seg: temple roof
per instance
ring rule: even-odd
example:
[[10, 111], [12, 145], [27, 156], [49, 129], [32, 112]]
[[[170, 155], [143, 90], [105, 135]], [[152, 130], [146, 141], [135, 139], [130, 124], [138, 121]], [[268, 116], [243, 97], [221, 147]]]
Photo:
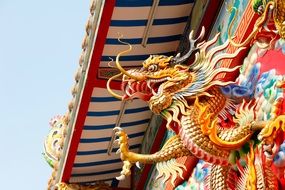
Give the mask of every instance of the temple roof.
[[[173, 55], [177, 50], [182, 33], [183, 34], [193, 6], [193, 0], [183, 0], [171, 1], [167, 0], [155, 1], [131, 1], [125, 0], [113, 1], [91, 1], [90, 16], [86, 25], [86, 34], [83, 40], [82, 47], [82, 53], [79, 60], [79, 68], [75, 76], [75, 84], [72, 91], [73, 98], [68, 106], [67, 121], [68, 119], [67, 134], [64, 140], [63, 152], [53, 174], [53, 180], [49, 181], [51, 186], [59, 182], [80, 183], [91, 182], [102, 180], [114, 187], [130, 188], [130, 180], [119, 182], [113, 178], [119, 175], [122, 165], [119, 155], [115, 154], [117, 147], [110, 147], [110, 143], [113, 133], [112, 129], [117, 125], [125, 128], [129, 135], [130, 139], [130, 148], [134, 151], [138, 151], [142, 142], [145, 132], [151, 117], [151, 113], [145, 103], [140, 100], [134, 100], [131, 102], [122, 103], [111, 96], [106, 89], [106, 79], [113, 75], [117, 71], [107, 66], [111, 59], [115, 59], [116, 55], [128, 47], [118, 41], [118, 36], [123, 35], [122, 40], [132, 44], [133, 50], [127, 55], [121, 57], [121, 61], [122, 66], [131, 67], [139, 66], [150, 54], [156, 54]], [[119, 82], [115, 82], [112, 87], [119, 89]], [[122, 117], [118, 117], [122, 111]]]

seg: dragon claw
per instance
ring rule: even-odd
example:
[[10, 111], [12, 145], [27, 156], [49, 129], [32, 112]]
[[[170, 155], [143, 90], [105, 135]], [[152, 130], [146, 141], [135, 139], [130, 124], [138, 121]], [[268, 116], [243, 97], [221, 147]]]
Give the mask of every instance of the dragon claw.
[[119, 148], [116, 152], [116, 154], [122, 153], [121, 152], [121, 150]]
[[137, 168], [141, 169], [140, 164], [137, 160], [137, 162], [135, 164]]
[[124, 130], [120, 127], [114, 127], [113, 131], [122, 131]]
[[118, 177], [115, 178], [120, 181], [125, 179], [126, 176], [125, 175], [121, 175]]
[[132, 166], [135, 162], [132, 161], [131, 153], [129, 152], [128, 137], [126, 133], [123, 129], [119, 127], [115, 127], [114, 130], [115, 131], [116, 131], [115, 135], [117, 136], [117, 139], [114, 141], [118, 143], [119, 147], [119, 148], [116, 152], [116, 154], [120, 154], [121, 160], [123, 161], [123, 165], [121, 173], [121, 175], [115, 179], [120, 180], [124, 180], [127, 175], [128, 177], [131, 173], [131, 168]]

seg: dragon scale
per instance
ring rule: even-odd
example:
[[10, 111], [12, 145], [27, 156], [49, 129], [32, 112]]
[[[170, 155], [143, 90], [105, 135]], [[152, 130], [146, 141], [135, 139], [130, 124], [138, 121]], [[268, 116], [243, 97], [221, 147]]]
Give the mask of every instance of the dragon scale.
[[[198, 117], [200, 110], [198, 106], [193, 106], [188, 109], [189, 115], [182, 115], [181, 120], [181, 127], [179, 133], [185, 146], [197, 157], [206, 161], [213, 164], [224, 165], [228, 164], [228, 157], [230, 152], [226, 149], [222, 147], [217, 145], [211, 141], [207, 135], [203, 134], [201, 129], [201, 125], [208, 125], [211, 123], [205, 123], [208, 121], [203, 121]], [[200, 101], [201, 107], [209, 107], [207, 114], [211, 114], [212, 116], [211, 120], [216, 117], [215, 113], [219, 113], [224, 107], [226, 103], [226, 98], [220, 93], [218, 89], [213, 89], [209, 91], [209, 93], [215, 95], [211, 98], [207, 97]], [[217, 136], [226, 143], [229, 142], [234, 142], [239, 139], [236, 137], [243, 137], [253, 132], [247, 128], [243, 126], [233, 128], [222, 131]]]
[[229, 167], [224, 166], [214, 165], [213, 167], [212, 165], [210, 177], [208, 180], [207, 185], [209, 189], [222, 190], [229, 189], [227, 183], [228, 176], [227, 178], [227, 176], [230, 169]]

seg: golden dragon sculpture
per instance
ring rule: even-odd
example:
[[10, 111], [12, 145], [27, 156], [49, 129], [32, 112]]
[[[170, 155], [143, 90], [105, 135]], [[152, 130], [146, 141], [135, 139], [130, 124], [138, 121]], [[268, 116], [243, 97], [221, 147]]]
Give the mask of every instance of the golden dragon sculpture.
[[[165, 181], [171, 179], [172, 185], [178, 176], [182, 177], [185, 166], [175, 162], [176, 158], [193, 155], [196, 157], [212, 164], [210, 174], [207, 180], [206, 189], [278, 189], [277, 176], [271, 170], [273, 159], [277, 151], [274, 147], [274, 142], [279, 133], [285, 131], [285, 116], [276, 114], [268, 121], [259, 120], [256, 115], [256, 100], [249, 101], [246, 95], [246, 90], [235, 84], [235, 81], [226, 81], [216, 76], [236, 71], [240, 67], [229, 68], [219, 67], [219, 62], [224, 59], [232, 59], [256, 36], [262, 27], [266, 27], [268, 16], [272, 16], [278, 33], [281, 38], [285, 37], [284, 25], [285, 3], [280, 0], [266, 2], [260, 18], [256, 23], [254, 30], [244, 42], [238, 45], [231, 38], [221, 46], [212, 47], [219, 38], [219, 34], [209, 41], [202, 41], [205, 32], [204, 27], [198, 38], [194, 39], [192, 31], [189, 36], [190, 50], [184, 55], [177, 54], [176, 56], [152, 55], [144, 61], [140, 69], [133, 69], [126, 71], [120, 64], [119, 60], [122, 55], [132, 51], [132, 45], [119, 40], [130, 48], [118, 54], [116, 58], [116, 67], [121, 73], [110, 78], [107, 83], [107, 87], [110, 94], [119, 99], [124, 100], [139, 98], [147, 102], [151, 111], [155, 114], [160, 114], [167, 121], [166, 128], [177, 133], [165, 143], [161, 150], [153, 154], [140, 154], [129, 151], [128, 137], [125, 131], [118, 127], [114, 128], [119, 146], [119, 151], [123, 164], [121, 174], [117, 179], [122, 180], [131, 173], [131, 167], [140, 163], [147, 164], [155, 163], [159, 173], [158, 177], [164, 177]], [[122, 85], [123, 95], [116, 94], [110, 87], [112, 80], [122, 76]], [[236, 88], [242, 93], [234, 97], [228, 97], [224, 87], [228, 89]], [[234, 53], [223, 53], [230, 44], [239, 47]], [[194, 53], [195, 59], [191, 65], [182, 65]], [[238, 177], [238, 181], [230, 181], [229, 176], [234, 172]], [[236, 153], [245, 147], [249, 147], [244, 156]], [[233, 116], [234, 120], [225, 122], [229, 113]], [[275, 85], [283, 91], [281, 86]], [[278, 106], [278, 101], [273, 105]], [[242, 164], [245, 160], [246, 165]]]
[[[193, 155], [212, 164], [211, 174], [208, 181], [208, 187], [211, 189], [229, 189], [227, 175], [235, 164], [231, 162], [232, 153], [246, 145], [251, 140], [256, 140], [256, 133], [259, 134], [259, 139], [263, 142], [267, 143], [270, 139], [274, 139], [274, 132], [284, 128], [285, 116], [279, 116], [268, 122], [257, 120], [255, 116], [255, 105], [254, 101], [245, 102], [247, 101], [240, 102], [244, 97], [228, 98], [223, 92], [223, 86], [229, 86], [235, 82], [231, 81], [225, 81], [217, 78], [217, 75], [235, 71], [240, 67], [228, 68], [218, 67], [217, 64], [223, 59], [233, 59], [237, 54], [245, 48], [239, 48], [233, 53], [223, 53], [222, 51], [229, 46], [229, 41], [222, 45], [212, 48], [210, 47], [217, 41], [219, 33], [211, 40], [207, 42], [201, 40], [204, 34], [204, 28], [197, 39], [193, 39], [193, 33], [189, 34], [190, 50], [183, 56], [169, 57], [161, 55], [153, 55], [143, 62], [143, 67], [139, 69], [124, 70], [120, 64], [119, 60], [122, 55], [132, 50], [132, 45], [122, 42], [130, 47], [129, 49], [118, 54], [116, 61], [116, 66], [121, 73], [110, 78], [107, 84], [108, 91], [115, 97], [124, 100], [136, 98], [140, 98], [148, 102], [150, 110], [155, 114], [161, 114], [167, 121], [167, 128], [174, 131], [176, 135], [168, 140], [160, 151], [153, 154], [140, 154], [128, 151], [128, 137], [125, 131], [121, 128], [117, 127], [114, 129], [118, 137], [119, 151], [124, 164], [121, 174], [117, 179], [122, 180], [131, 173], [131, 168], [134, 164], [141, 163], [142, 164], [172, 162], [171, 168], [157, 167], [159, 171], [159, 177], [164, 176], [166, 180], [171, 178], [172, 184], [178, 175], [182, 178], [182, 173], [185, 168], [184, 166], [173, 161], [178, 157]], [[249, 177], [243, 177], [238, 186], [241, 189], [276, 189], [277, 185], [276, 178], [269, 169], [261, 169], [260, 167], [270, 167], [270, 162], [263, 164], [264, 160], [254, 159], [252, 147], [248, 157], [246, 159], [248, 163], [247, 167], [240, 170], [243, 176], [251, 176]], [[123, 75], [122, 81], [122, 87], [125, 94], [122, 96], [115, 93], [110, 87], [111, 80]], [[222, 120], [226, 119], [228, 110], [236, 110], [235, 118], [231, 125], [227, 126], [222, 125]], [[189, 67], [181, 64], [191, 56], [195, 52], [195, 61]], [[235, 104], [241, 104], [237, 110]], [[262, 184], [256, 183], [262, 178]], [[237, 163], [239, 158], [234, 158]]]

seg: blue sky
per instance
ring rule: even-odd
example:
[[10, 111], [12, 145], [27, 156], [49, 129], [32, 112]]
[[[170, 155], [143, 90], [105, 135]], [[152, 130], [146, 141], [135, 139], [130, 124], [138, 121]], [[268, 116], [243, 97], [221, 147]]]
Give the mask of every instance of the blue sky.
[[81, 42], [83, 38], [85, 30], [85, 24], [89, 15], [89, 0], [79, 1], [71, 0], [51, 0], [47, 1], [37, 0], [0, 0], [0, 100], [0, 127], [1, 131], [0, 146], [0, 166], [1, 170], [0, 175], [1, 189], [22, 190], [39, 190], [46, 189], [46, 185], [52, 170], [45, 161], [41, 155], [43, 148], [43, 141], [49, 130], [49, 121], [54, 115], [63, 114], [67, 111], [67, 107], [68, 103], [71, 99], [71, 89], [74, 83], [74, 74], [78, 67], [78, 59], [81, 52]]

